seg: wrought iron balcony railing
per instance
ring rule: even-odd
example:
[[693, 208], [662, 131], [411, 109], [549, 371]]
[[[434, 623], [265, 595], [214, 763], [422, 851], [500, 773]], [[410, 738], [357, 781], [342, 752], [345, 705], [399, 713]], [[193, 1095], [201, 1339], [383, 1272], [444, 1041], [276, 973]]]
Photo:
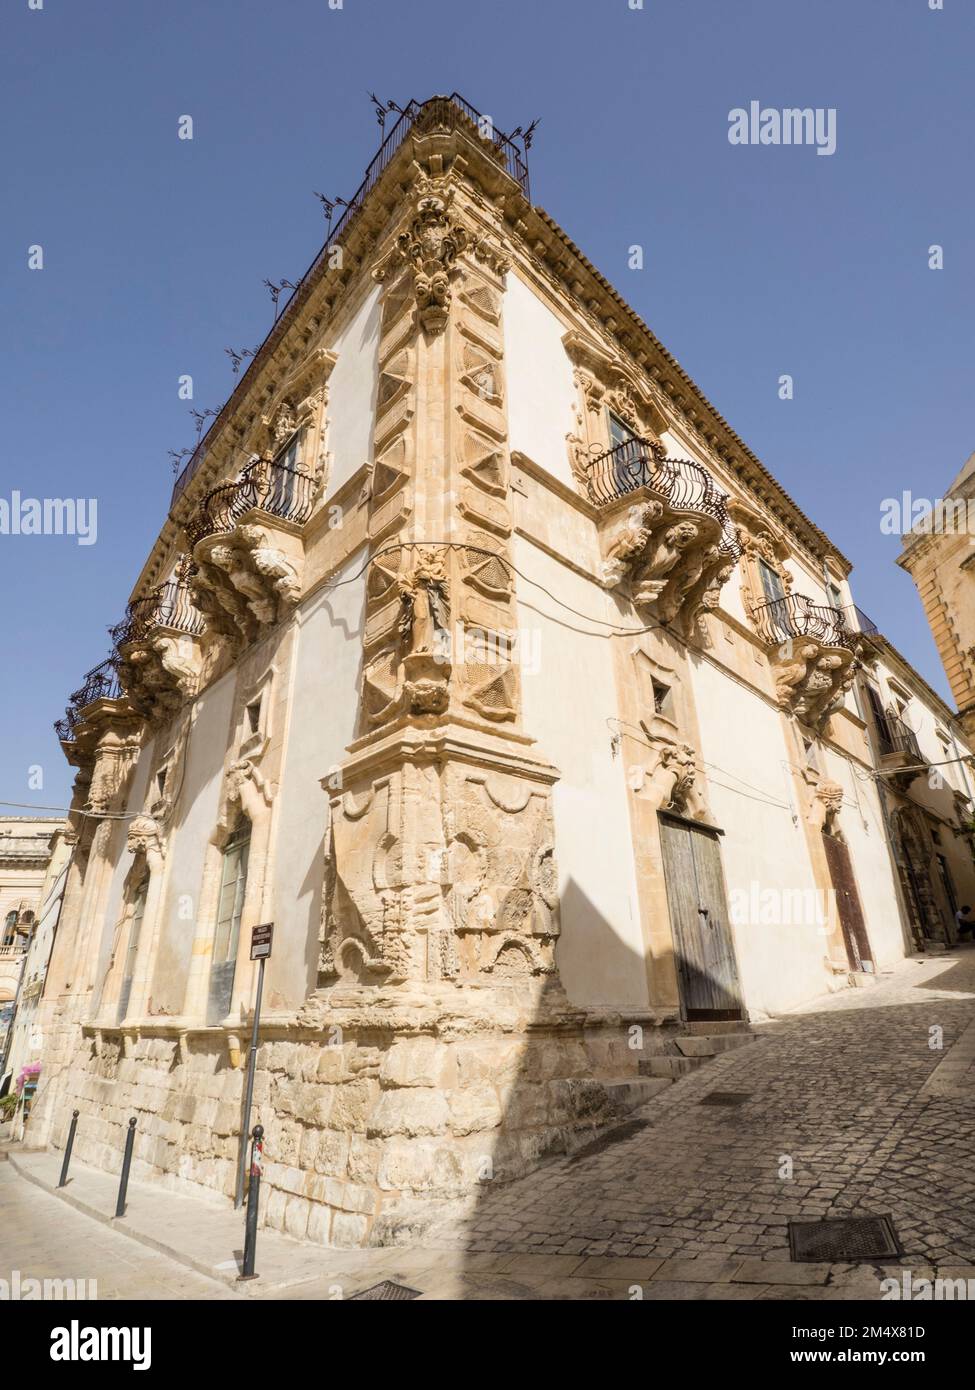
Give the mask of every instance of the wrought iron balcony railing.
[[906, 755], [916, 764], [926, 764], [915, 732], [895, 709], [889, 707], [881, 717], [878, 713], [877, 721], [880, 753], [883, 755], [901, 753]]
[[245, 467], [237, 480], [216, 487], [207, 494], [185, 527], [192, 547], [209, 535], [232, 532], [240, 518], [249, 510], [257, 508], [299, 525], [303, 524], [311, 515], [315, 479], [310, 475], [280, 463], [257, 460]]
[[167, 628], [191, 635], [201, 635], [205, 625], [203, 615], [192, 605], [186, 580], [174, 577], [145, 597], [128, 604], [126, 619], [109, 630], [116, 647], [143, 639], [155, 629]]
[[119, 678], [115, 656], [104, 660], [86, 674], [83, 685], [70, 695], [65, 716], [55, 722], [54, 728], [62, 742], [73, 742], [77, 727], [86, 708], [99, 699], [121, 699], [124, 693]]
[[[519, 148], [512, 139], [494, 128], [493, 123], [456, 92], [447, 97], [435, 97], [423, 102], [411, 100], [402, 111], [367, 168], [364, 179], [347, 204], [320, 251], [299, 282], [290, 302], [295, 303], [304, 296], [318, 267], [326, 261], [332, 249], [346, 233], [360, 212], [368, 196], [404, 142], [414, 130], [459, 129], [491, 150], [498, 163], [520, 187], [526, 199], [530, 200], [529, 175], [527, 160], [528, 138], [523, 136], [523, 148]], [[230, 415], [233, 401], [246, 389], [245, 380], [262, 365], [285, 329], [286, 314], [282, 313], [241, 378], [237, 387], [196, 447], [174, 484], [170, 506], [175, 504], [201, 466], [209, 448], [209, 440]]]
[[726, 509], [727, 495], [721, 491], [709, 471], [701, 465], [688, 460], [664, 458], [643, 439], [631, 437], [593, 460], [588, 468], [587, 485], [590, 499], [596, 506], [604, 506], [641, 487], [648, 487], [664, 497], [675, 511], [698, 511], [714, 517], [721, 525], [720, 551], [731, 558], [738, 559], [742, 550], [737, 530]]
[[852, 618], [852, 624], [848, 621], [847, 625], [855, 627], [863, 636], [876, 636], [879, 632], [879, 628], [857, 605], [853, 604], [842, 610]]
[[824, 645], [856, 650], [860, 634], [848, 626], [840, 608], [815, 603], [803, 594], [791, 594], [781, 598], [769, 600], [757, 606], [753, 615], [761, 636], [769, 644], [776, 645], [793, 638], [808, 637]]

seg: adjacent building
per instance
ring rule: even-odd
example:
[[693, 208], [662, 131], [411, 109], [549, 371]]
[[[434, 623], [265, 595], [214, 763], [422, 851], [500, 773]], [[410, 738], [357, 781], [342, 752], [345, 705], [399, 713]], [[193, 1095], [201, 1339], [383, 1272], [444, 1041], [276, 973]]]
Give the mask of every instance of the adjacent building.
[[[72, 697], [58, 734], [77, 775], [67, 834], [73, 852], [39, 1014], [44, 1070], [31, 1128], [60, 1144], [72, 1108], [81, 1110], [76, 1153], [117, 1167], [129, 1115], [137, 1116], [139, 1170], [232, 1193], [240, 1148], [242, 1071], [256, 987], [250, 929], [272, 922], [254, 1114], [267, 1131], [267, 1221], [298, 1235], [345, 1245], [403, 1238], [430, 1216], [431, 1201], [469, 1201], [483, 1181], [512, 1177], [668, 1083], [666, 1059], [689, 1037], [746, 1032], [750, 1022], [871, 979], [915, 948], [952, 943], [952, 902], [975, 897], [967, 742], [948, 709], [854, 606], [849, 562], [785, 492], [642, 321], [529, 194], [526, 153], [455, 95], [408, 106], [341, 220], [183, 473], [109, 653]], [[942, 737], [958, 759], [932, 780]]]
[[975, 454], [971, 455], [943, 497], [929, 502], [915, 527], [903, 537], [903, 551], [897, 562], [911, 575], [918, 589], [959, 713], [959, 719], [970, 736], [975, 736], [975, 550], [972, 543], [975, 532]]
[[[43, 889], [52, 853], [52, 838], [63, 822], [56, 819], [15, 816], [0, 818], [0, 1064], [8, 1044], [8, 1030], [14, 1014], [25, 958], [36, 928]], [[0, 1082], [6, 1069], [0, 1065]]]

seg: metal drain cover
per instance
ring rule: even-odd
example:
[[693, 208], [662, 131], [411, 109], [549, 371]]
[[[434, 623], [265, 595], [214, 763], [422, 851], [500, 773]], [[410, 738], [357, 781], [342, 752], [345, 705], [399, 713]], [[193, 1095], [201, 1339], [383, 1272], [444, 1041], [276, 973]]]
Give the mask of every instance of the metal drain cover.
[[864, 1217], [840, 1218], [811, 1222], [789, 1222], [789, 1235], [792, 1260], [799, 1262], [853, 1262], [897, 1256], [902, 1252], [890, 1215]]
[[364, 1300], [396, 1301], [416, 1299], [422, 1292], [389, 1280], [385, 1280], [380, 1283], [352, 1296], [349, 1301]]
[[719, 1105], [730, 1106], [739, 1105], [751, 1098], [751, 1093], [715, 1091], [704, 1095], [698, 1103], [709, 1105]]

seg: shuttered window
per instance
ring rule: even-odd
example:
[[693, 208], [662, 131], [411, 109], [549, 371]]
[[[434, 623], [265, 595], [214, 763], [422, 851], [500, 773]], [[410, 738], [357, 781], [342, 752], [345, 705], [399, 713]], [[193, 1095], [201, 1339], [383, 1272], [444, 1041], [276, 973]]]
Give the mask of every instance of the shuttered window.
[[208, 1021], [216, 1022], [223, 1018], [230, 1008], [240, 929], [246, 886], [250, 836], [250, 824], [244, 821], [235, 831], [225, 846], [222, 857], [221, 878], [211, 967]]
[[120, 1022], [126, 1017], [129, 1006], [135, 967], [146, 904], [149, 880], [147, 875], [140, 884], [133, 899], [132, 908], [118, 1009], [118, 1021]]

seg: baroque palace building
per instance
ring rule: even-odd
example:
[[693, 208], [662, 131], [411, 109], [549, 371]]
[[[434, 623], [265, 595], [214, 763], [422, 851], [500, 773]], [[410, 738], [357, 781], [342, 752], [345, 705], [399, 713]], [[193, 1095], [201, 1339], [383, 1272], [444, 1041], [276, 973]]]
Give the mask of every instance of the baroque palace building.
[[402, 1239], [445, 1200], [473, 1201], [481, 1182], [516, 1176], [669, 1083], [696, 1057], [748, 1038], [748, 1023], [872, 977], [918, 946], [944, 949], [954, 938], [950, 892], [974, 900], [969, 769], [963, 760], [937, 774], [942, 737], [962, 760], [970, 751], [951, 713], [852, 604], [848, 562], [751, 453], [657, 339], [557, 225], [529, 199], [526, 154], [456, 96], [409, 104], [345, 214], [184, 471], [108, 658], [87, 675], [58, 730], [77, 775], [67, 834], [74, 847], [38, 1020], [45, 1046], [31, 1139], [60, 1144], [75, 1106], [81, 1158], [117, 1169], [129, 1115], [138, 1117], [137, 1171], [232, 1193], [240, 1140], [242, 1078], [258, 968], [248, 959], [251, 927], [273, 921], [253, 1119], [266, 1127], [266, 1221], [299, 1236], [346, 1245]]

